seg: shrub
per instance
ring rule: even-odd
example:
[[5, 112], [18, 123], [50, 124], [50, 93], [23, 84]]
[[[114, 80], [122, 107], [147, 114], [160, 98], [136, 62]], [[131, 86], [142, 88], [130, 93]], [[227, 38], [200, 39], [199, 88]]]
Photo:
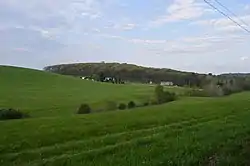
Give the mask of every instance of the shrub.
[[135, 102], [131, 101], [128, 103], [128, 108], [131, 109], [136, 107], [136, 106]]
[[158, 105], [158, 101], [154, 98], [155, 99], [151, 99], [149, 104], [152, 105]]
[[164, 101], [166, 102], [170, 102], [175, 101], [177, 97], [175, 93], [167, 92], [168, 91], [164, 92]]
[[143, 106], [148, 106], [149, 104], [149, 102], [145, 102], [144, 101]]
[[205, 86], [204, 89], [205, 93], [207, 93], [209, 97], [219, 97], [224, 95], [223, 89], [219, 86], [211, 83], [211, 84]]
[[158, 104], [164, 104], [162, 103], [170, 102], [176, 100], [176, 95], [175, 93], [171, 93], [166, 91], [164, 91], [163, 86], [159, 85], [155, 88], [155, 98]]
[[234, 91], [228, 87], [224, 87], [223, 88], [222, 87], [223, 93], [225, 96], [230, 95], [233, 93], [234, 93]]
[[126, 104], [122, 103], [120, 105], [119, 103], [118, 109], [121, 110], [125, 110], [127, 108]]
[[23, 113], [18, 110], [12, 109], [0, 109], [0, 120], [16, 119], [22, 119], [28, 117], [28, 114]]
[[106, 111], [112, 111], [117, 109], [117, 104], [115, 102], [111, 101], [106, 101], [105, 103], [105, 107], [104, 107]]
[[81, 104], [79, 108], [77, 113], [80, 114], [87, 114], [91, 113], [91, 109], [89, 105], [87, 104]]

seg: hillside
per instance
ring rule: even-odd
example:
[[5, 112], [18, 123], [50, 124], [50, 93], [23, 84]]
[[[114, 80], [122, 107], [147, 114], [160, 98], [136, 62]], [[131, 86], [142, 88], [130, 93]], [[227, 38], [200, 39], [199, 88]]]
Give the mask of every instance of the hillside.
[[250, 73], [224, 73], [226, 74], [222, 74], [219, 76], [228, 77], [248, 77], [249, 78], [250, 77]]
[[66, 75], [81, 76], [89, 76], [98, 74], [102, 73], [106, 76], [118, 77], [126, 81], [136, 82], [147, 83], [151, 81], [155, 83], [159, 83], [162, 81], [170, 81], [177, 85], [182, 86], [186, 85], [195, 86], [200, 86], [206, 75], [188, 72], [183, 72], [170, 69], [165, 69], [144, 67], [131, 64], [127, 64], [123, 63], [124, 64], [114, 63], [79, 63], [75, 64], [65, 64], [45, 67], [44, 70], [52, 72]]
[[43, 118], [0, 122], [0, 158], [0, 165], [9, 166], [21, 165], [26, 166], [36, 165], [55, 166], [59, 166], [63, 165], [68, 166], [108, 166], [112, 165], [149, 166], [182, 165], [190, 166], [197, 165], [248, 165], [249, 161], [248, 157], [250, 154], [249, 148], [250, 118], [249, 106], [250, 93], [243, 93], [223, 98], [205, 99], [187, 99], [176, 102], [170, 104], [136, 109], [132, 111], [118, 111], [101, 114], [95, 114], [84, 116], [76, 116], [56, 118]]
[[[81, 103], [86, 103], [90, 104], [97, 109], [101, 108], [105, 101], [126, 102], [133, 100], [138, 102], [148, 98], [153, 92], [153, 86], [134, 84], [117, 85], [81, 80], [81, 79], [69, 76], [65, 76], [37, 70], [28, 69], [12, 67], [0, 66], [0, 108], [15, 108], [31, 113], [32, 116], [54, 116], [73, 115]], [[182, 91], [182, 88], [172, 88], [168, 90], [181, 91]]]
[[[154, 86], [139, 84], [127, 84], [123, 85], [85, 81], [75, 77], [55, 74], [47, 72], [21, 68], [0, 66], [0, 107], [16, 108], [31, 114], [30, 118], [18, 120], [0, 121], [0, 165], [9, 166], [32, 166], [37, 165], [52, 166], [82, 166], [100, 166], [121, 165], [140, 166], [191, 165], [248, 165], [249, 161], [250, 117], [250, 93], [244, 92], [225, 97], [213, 98], [184, 98], [167, 104], [135, 108], [130, 110], [108, 112], [86, 115], [74, 114], [79, 105], [86, 102], [96, 106], [107, 100], [124, 101], [139, 101], [152, 94]], [[166, 88], [170, 90], [181, 93], [185, 88]]]

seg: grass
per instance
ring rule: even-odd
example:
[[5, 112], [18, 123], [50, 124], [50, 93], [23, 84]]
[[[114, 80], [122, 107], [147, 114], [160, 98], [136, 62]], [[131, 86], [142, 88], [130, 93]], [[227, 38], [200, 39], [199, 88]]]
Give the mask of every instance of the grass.
[[[108, 166], [112, 165], [121, 166], [127, 165], [132, 166], [142, 165], [147, 166], [184, 165], [249, 165], [248, 157], [250, 153], [249, 143], [250, 137], [250, 93], [243, 93], [221, 98], [187, 98], [167, 104], [122, 111], [106, 112], [98, 114], [82, 115], [76, 115], [69, 113], [67, 108], [73, 107], [74, 103], [80, 102], [74, 94], [94, 103], [101, 101], [108, 97], [113, 99], [126, 100], [138, 94], [150, 94], [152, 90], [148, 86], [136, 85], [112, 85], [86, 82], [73, 78], [24, 69], [18, 69], [19, 74], [15, 74], [15, 68], [3, 67], [0, 71], [2, 77], [7, 71], [13, 75], [5, 75], [6, 80], [0, 83], [6, 87], [1, 89], [9, 98], [3, 96], [0, 100], [2, 107], [12, 103], [27, 110], [32, 111], [33, 118], [21, 120], [5, 121], [0, 122], [0, 165], [9, 166], [59, 166], [63, 165], [82, 166]], [[58, 110], [52, 113], [45, 108], [53, 109], [53, 101], [60, 101], [59, 98], [64, 102], [56, 102]], [[81, 86], [91, 94], [82, 94], [80, 88]], [[98, 96], [98, 89], [107, 92]], [[65, 99], [59, 95], [73, 94]], [[28, 72], [34, 79], [24, 77]], [[107, 93], [113, 87], [117, 92]], [[92, 95], [90, 87], [95, 87]], [[41, 90], [45, 87], [51, 91]], [[9, 82], [18, 78], [19, 81]], [[118, 92], [124, 92], [121, 96]], [[18, 101], [22, 99], [25, 103]], [[42, 84], [39, 80], [43, 80]]]
[[[249, 103], [250, 97], [250, 93], [243, 93], [234, 96], [218, 99], [189, 99], [175, 102], [165, 105], [144, 108], [140, 108], [130, 111], [111, 112], [84, 116], [41, 118], [35, 119], [19, 120], [0, 123], [0, 130], [3, 137], [0, 138], [0, 165], [94, 165], [107, 165], [185, 165], [196, 165], [208, 163], [211, 157], [217, 155], [222, 163], [228, 163], [225, 154], [233, 156], [234, 150], [231, 152], [229, 148], [239, 150], [237, 144], [244, 143], [248, 139], [250, 131], [250, 107]], [[234, 162], [237, 164], [238, 160], [231, 159], [230, 163]], [[230, 147], [224, 149], [220, 147]]]
[[[121, 102], [127, 102], [133, 100], [137, 102], [141, 102], [150, 98], [153, 93], [154, 87], [150, 86], [136, 84], [134, 85], [115, 85], [107, 83], [100, 83], [82, 80], [77, 78], [48, 73], [29, 69], [1, 66], [0, 67], [0, 74], [1, 78], [0, 89], [0, 108], [15, 108], [30, 113], [32, 117], [59, 116], [68, 116], [74, 114], [80, 105], [80, 104], [85, 103], [90, 104], [93, 108], [97, 110], [101, 108], [105, 105], [105, 101], [114, 101], [118, 103]], [[171, 91], [181, 92], [184, 90], [180, 88], [167, 88]]]

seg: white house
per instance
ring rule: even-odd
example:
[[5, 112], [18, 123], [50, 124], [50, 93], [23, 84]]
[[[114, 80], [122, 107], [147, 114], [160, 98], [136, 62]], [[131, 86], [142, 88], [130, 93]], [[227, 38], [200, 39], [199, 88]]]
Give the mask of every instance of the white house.
[[175, 84], [172, 82], [167, 81], [169, 82], [161, 82], [161, 84], [159, 85], [166, 86], [173, 86]]

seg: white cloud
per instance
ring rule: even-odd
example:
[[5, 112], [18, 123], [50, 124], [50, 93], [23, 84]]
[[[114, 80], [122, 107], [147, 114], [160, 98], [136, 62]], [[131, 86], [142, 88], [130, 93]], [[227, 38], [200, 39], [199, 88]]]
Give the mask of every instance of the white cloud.
[[119, 23], [109, 22], [108, 25], [107, 24], [104, 28], [108, 29], [112, 29], [126, 31], [132, 30], [136, 28], [137, 26], [138, 28], [138, 25], [133, 23]]
[[126, 40], [124, 37], [116, 35], [106, 34], [100, 34], [99, 36], [101, 37], [113, 39]]
[[250, 10], [250, 4], [248, 4], [244, 6], [244, 10]]
[[245, 56], [244, 56], [240, 58], [241, 61], [245, 61], [249, 59], [249, 57]]
[[[215, 29], [215, 30], [222, 31], [231, 32], [242, 31], [242, 27], [241, 29], [238, 25], [227, 18], [223, 18], [225, 17], [221, 18], [215, 19], [202, 20], [194, 22], [191, 24], [200, 25], [206, 27], [211, 27]], [[239, 18], [233, 17], [232, 18], [242, 25], [244, 27], [250, 30], [248, 26], [244, 24], [246, 23], [250, 25], [250, 15], [246, 15], [244, 16], [240, 16]]]
[[169, 22], [174, 22], [184, 20], [188, 20], [198, 18], [204, 15], [205, 11], [206, 13], [207, 11], [202, 4], [196, 2], [196, 0], [174, 0], [173, 4], [170, 5], [167, 9], [167, 14], [160, 16], [154, 20], [150, 22], [150, 26], [159, 26]]
[[189, 37], [184, 37], [177, 39], [168, 41], [166, 40], [152, 40], [132, 39], [128, 40], [137, 44], [141, 44], [146, 45], [145, 49], [151, 53], [154, 54], [160, 55], [171, 54], [171, 55], [178, 54], [191, 54], [189, 53], [195, 54], [199, 53], [203, 54], [212, 53], [220, 53], [229, 51], [231, 47], [236, 47], [237, 44], [241, 44], [246, 42], [247, 38], [246, 36], [234, 35], [222, 35], [212, 36], [207, 35], [203, 36]]
[[31, 52], [31, 50], [27, 48], [19, 47], [18, 48], [14, 48], [11, 50], [18, 52]]
[[166, 44], [167, 42], [167, 40], [155, 40], [143, 39], [139, 39], [135, 38], [133, 39], [128, 39], [127, 41], [132, 43], [139, 44]]
[[88, 17], [91, 19], [93, 19], [101, 17], [102, 13], [100, 7], [99, 1], [95, 0], [52, 0], [54, 1], [48, 0], [42, 0], [44, 1], [36, 0], [27, 0], [26, 3], [21, 2], [23, 1], [18, 0], [7, 0], [9, 1], [4, 1], [0, 2], [0, 6], [3, 7], [10, 8], [17, 12], [24, 14], [24, 13], [31, 18], [39, 20], [46, 19], [50, 17], [59, 17], [63, 18], [70, 23], [75, 20], [78, 16]]
[[96, 28], [93, 28], [93, 31], [97, 33], [100, 33], [101, 32], [100, 29]]
[[169, 41], [165, 40], [160, 40], [148, 39], [132, 38], [128, 38], [120, 36], [107, 34], [102, 34], [99, 36], [112, 39], [116, 39], [124, 41], [129, 43], [138, 44], [152, 45], [165, 44]]
[[136, 26], [136, 24], [128, 23], [130, 24], [126, 24], [122, 26], [122, 29], [125, 30], [131, 30], [135, 28]]

